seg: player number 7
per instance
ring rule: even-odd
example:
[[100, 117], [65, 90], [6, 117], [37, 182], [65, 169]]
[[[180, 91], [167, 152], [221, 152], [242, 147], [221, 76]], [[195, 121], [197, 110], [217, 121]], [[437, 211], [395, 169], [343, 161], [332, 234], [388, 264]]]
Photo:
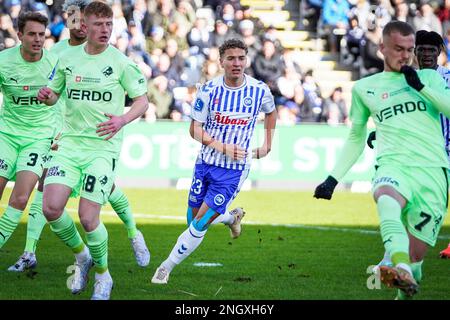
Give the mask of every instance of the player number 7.
[[421, 231], [424, 226], [431, 220], [431, 215], [430, 215], [426, 213], [422, 212], [421, 211], [420, 216], [424, 218], [424, 220], [416, 225], [415, 226], [414, 228], [419, 231]]

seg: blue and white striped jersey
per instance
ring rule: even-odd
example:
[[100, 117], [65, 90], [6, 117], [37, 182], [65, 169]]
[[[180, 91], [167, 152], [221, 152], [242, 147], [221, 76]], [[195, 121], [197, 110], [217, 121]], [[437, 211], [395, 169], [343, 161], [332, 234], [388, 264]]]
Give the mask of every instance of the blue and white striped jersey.
[[[440, 116], [442, 131], [444, 138], [446, 151], [449, 158], [449, 163], [450, 161], [450, 120], [442, 114]], [[436, 71], [442, 76], [446, 83], [448, 88], [450, 88], [450, 70], [444, 67], [440, 66], [439, 65]]]
[[245, 74], [245, 79], [243, 85], [237, 88], [228, 87], [224, 82], [224, 77], [220, 76], [209, 81], [199, 88], [196, 99], [192, 107], [191, 118], [196, 121], [203, 123], [203, 129], [213, 138], [225, 144], [235, 144], [247, 150], [248, 154], [247, 158], [239, 161], [230, 158], [210, 147], [203, 145], [200, 151], [198, 160], [208, 164], [224, 168], [231, 169], [242, 170], [249, 167], [251, 162], [251, 154], [250, 145], [259, 112], [270, 113], [275, 109], [274, 100], [269, 88], [265, 83]]

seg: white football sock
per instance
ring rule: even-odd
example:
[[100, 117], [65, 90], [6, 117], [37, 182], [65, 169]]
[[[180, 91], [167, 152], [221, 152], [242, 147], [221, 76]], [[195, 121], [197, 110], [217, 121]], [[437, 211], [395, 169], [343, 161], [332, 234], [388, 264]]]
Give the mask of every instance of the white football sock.
[[235, 218], [234, 215], [230, 214], [231, 213], [227, 210], [224, 214], [220, 214], [214, 221], [212, 221], [211, 225], [216, 225], [214, 224], [222, 223], [226, 225], [229, 225], [233, 223]]
[[[186, 258], [199, 246], [203, 239], [206, 231], [199, 231], [195, 229], [191, 223], [188, 229], [183, 232], [179, 237], [169, 256], [170, 261], [172, 261], [174, 265], [172, 267], [182, 262]], [[166, 268], [170, 268], [170, 264], [167, 264]]]

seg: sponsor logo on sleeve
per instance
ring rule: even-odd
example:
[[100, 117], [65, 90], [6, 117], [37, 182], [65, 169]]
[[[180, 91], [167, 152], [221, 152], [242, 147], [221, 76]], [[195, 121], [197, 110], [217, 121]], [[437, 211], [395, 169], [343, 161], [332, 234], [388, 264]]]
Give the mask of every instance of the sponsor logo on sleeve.
[[204, 102], [201, 99], [197, 98], [194, 105], [194, 110], [197, 111], [202, 111], [204, 106]]

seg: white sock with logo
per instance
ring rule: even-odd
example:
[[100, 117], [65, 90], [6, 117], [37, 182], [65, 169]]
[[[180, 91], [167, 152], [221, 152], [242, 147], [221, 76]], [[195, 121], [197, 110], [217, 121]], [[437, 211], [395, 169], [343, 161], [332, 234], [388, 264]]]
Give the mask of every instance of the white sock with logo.
[[[168, 258], [162, 265], [164, 267], [170, 272], [174, 266], [179, 264], [191, 254], [200, 244], [202, 242], [207, 230], [203, 231], [199, 231], [195, 229], [191, 223], [187, 230], [184, 231], [179, 237]], [[165, 263], [168, 259], [173, 263]]]

